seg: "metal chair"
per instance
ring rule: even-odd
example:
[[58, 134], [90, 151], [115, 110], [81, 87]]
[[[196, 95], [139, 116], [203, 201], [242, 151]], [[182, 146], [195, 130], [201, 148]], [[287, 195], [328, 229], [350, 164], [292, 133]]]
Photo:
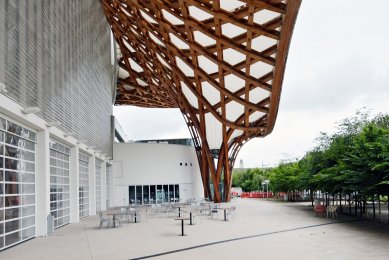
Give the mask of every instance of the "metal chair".
[[100, 221], [99, 229], [101, 229], [101, 227], [105, 224], [103, 223], [107, 223], [107, 228], [109, 228], [112, 224], [112, 219], [106, 216], [103, 216], [103, 214], [100, 210], [98, 213]]
[[317, 216], [322, 215], [324, 215], [325, 210], [326, 212], [326, 207], [323, 205], [315, 205], [314, 208], [314, 213], [315, 211]]
[[218, 211], [217, 207], [212, 207], [210, 210], [211, 218], [213, 219], [214, 214], [216, 214], [216, 218], [218, 218], [219, 209]]
[[332, 219], [333, 218], [337, 217], [337, 206], [333, 205], [331, 205], [326, 208], [327, 218], [331, 215]]
[[124, 223], [125, 220], [128, 224], [130, 221], [130, 209], [128, 208], [121, 208], [121, 212], [125, 213], [125, 215], [122, 215], [120, 218], [121, 221], [122, 219]]
[[227, 213], [227, 217], [228, 219], [232, 219], [235, 218], [236, 208], [236, 206], [231, 206]]

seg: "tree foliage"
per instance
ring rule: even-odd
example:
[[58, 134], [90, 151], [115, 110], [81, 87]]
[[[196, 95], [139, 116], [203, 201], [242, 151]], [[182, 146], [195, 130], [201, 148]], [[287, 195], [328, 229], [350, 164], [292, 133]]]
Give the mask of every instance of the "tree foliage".
[[283, 162], [276, 167], [265, 171], [258, 169], [246, 171], [234, 177], [234, 185], [241, 186], [243, 190], [248, 191], [258, 189], [260, 183], [265, 177], [270, 179], [271, 189], [276, 192], [281, 191], [287, 192], [297, 190], [319, 190], [333, 194], [341, 193], [348, 194], [354, 193], [364, 196], [372, 196], [376, 194], [389, 195], [389, 115], [379, 114], [370, 120], [369, 113], [358, 112], [355, 116], [344, 120], [338, 124], [337, 131], [333, 134], [322, 133], [317, 139], [318, 145], [297, 162]]
[[261, 169], [256, 168], [254, 169], [249, 169], [245, 171], [241, 172], [238, 172], [233, 175], [232, 185], [236, 187], [241, 187], [243, 191], [248, 192], [258, 190], [262, 189], [261, 188], [261, 183], [266, 179], [268, 175], [268, 171]]

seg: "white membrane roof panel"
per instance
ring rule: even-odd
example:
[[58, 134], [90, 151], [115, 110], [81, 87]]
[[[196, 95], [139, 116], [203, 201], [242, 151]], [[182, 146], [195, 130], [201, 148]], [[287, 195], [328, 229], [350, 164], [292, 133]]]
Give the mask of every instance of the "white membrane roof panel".
[[123, 68], [119, 67], [118, 72], [118, 77], [122, 79], [124, 79], [128, 77], [129, 77], [129, 73], [125, 70]]
[[245, 5], [245, 3], [240, 1], [232, 0], [220, 0], [220, 7], [225, 10], [228, 11], [235, 10], [233, 9], [239, 8]]
[[254, 14], [254, 22], [258, 24], [263, 24], [279, 16], [280, 16], [280, 14], [266, 9], [264, 9]]
[[208, 101], [211, 105], [215, 105], [216, 103], [220, 102], [220, 92], [213, 86], [207, 82], [202, 82], [202, 91], [203, 95]]
[[230, 101], [226, 106], [226, 116], [227, 120], [234, 122], [239, 117], [243, 114], [244, 114], [245, 109], [243, 105], [235, 101]]
[[270, 92], [267, 91], [259, 87], [256, 87], [256, 88], [250, 91], [249, 96], [249, 101], [254, 104], [256, 104], [266, 98], [270, 96]]
[[198, 107], [198, 100], [197, 98], [185, 83], [181, 81], [181, 85], [183, 93], [187, 99], [190, 104], [191, 105], [195, 108], [197, 109]]
[[206, 134], [210, 150], [211, 149], [220, 149], [220, 148], [222, 141], [222, 124], [218, 121], [216, 120], [212, 114], [208, 113], [205, 115], [206, 127]]

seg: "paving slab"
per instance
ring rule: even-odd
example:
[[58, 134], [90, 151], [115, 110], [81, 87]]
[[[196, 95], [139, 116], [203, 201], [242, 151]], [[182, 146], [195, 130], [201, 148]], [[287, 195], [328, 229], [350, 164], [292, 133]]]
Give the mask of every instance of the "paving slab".
[[223, 259], [260, 259], [264, 258], [279, 259], [389, 259], [389, 225], [381, 224], [345, 216], [334, 219], [322, 217], [316, 217], [311, 207], [304, 203], [298, 203], [261, 199], [243, 199], [237, 198], [229, 204], [237, 207], [236, 217], [229, 221], [223, 221], [223, 212], [220, 213], [219, 219], [212, 219], [207, 216], [201, 217], [195, 225], [185, 225], [186, 236], [180, 236], [181, 230], [181, 222], [174, 220], [174, 217], [151, 217], [145, 218], [139, 223], [123, 223], [117, 228], [106, 228], [98, 229], [99, 220], [96, 216], [84, 218], [78, 223], [70, 224], [56, 230], [53, 236], [35, 238], [21, 244], [0, 252], [0, 260], [35, 259], [89, 259], [98, 260], [107, 259], [111, 260], [122, 259]]

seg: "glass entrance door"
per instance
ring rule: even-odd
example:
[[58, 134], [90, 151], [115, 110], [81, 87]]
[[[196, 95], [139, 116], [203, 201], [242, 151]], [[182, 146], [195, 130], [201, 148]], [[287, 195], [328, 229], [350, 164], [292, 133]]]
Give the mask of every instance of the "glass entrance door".
[[129, 200], [128, 200], [130, 205], [135, 205], [135, 186], [129, 186]]
[[157, 203], [159, 204], [163, 202], [163, 194], [162, 185], [157, 185]]
[[141, 205], [142, 203], [142, 186], [136, 186], [136, 205]]
[[174, 185], [169, 185], [169, 202], [175, 202], [174, 195]]
[[144, 185], [143, 188], [143, 204], [149, 204], [149, 187], [148, 185]]
[[156, 202], [156, 187], [155, 185], [151, 185], [150, 188], [150, 204], [155, 204]]

